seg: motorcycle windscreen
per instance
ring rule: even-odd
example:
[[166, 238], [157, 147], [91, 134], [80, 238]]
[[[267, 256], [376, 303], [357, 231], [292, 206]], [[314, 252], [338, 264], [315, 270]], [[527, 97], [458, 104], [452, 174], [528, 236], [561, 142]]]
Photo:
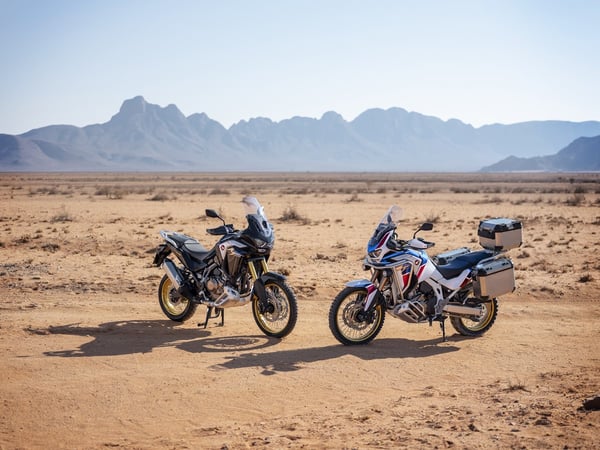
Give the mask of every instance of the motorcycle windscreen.
[[244, 211], [246, 215], [258, 215], [262, 216], [266, 221], [266, 217], [264, 213], [264, 209], [256, 198], [252, 196], [245, 196], [242, 200]]

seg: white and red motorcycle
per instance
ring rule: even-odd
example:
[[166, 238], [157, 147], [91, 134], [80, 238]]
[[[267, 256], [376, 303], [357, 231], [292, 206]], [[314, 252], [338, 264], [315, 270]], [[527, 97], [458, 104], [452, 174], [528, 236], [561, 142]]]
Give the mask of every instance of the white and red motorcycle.
[[435, 244], [416, 237], [417, 232], [433, 230], [433, 223], [423, 223], [415, 232], [412, 239], [406, 241], [397, 239], [396, 230], [403, 211], [394, 204], [385, 214], [368, 243], [364, 267], [371, 272], [371, 278], [349, 282], [333, 301], [329, 314], [329, 326], [335, 338], [345, 345], [365, 344], [374, 339], [382, 328], [386, 313], [410, 323], [428, 323], [439, 322], [445, 340], [445, 321], [448, 317], [454, 329], [463, 336], [480, 336], [490, 329], [496, 320], [498, 308], [497, 296], [512, 292], [515, 288], [514, 267], [505, 252], [522, 244], [522, 227], [519, 221], [501, 218], [481, 221], [478, 230], [479, 241], [484, 249], [476, 252], [464, 247], [431, 257], [426, 252]]

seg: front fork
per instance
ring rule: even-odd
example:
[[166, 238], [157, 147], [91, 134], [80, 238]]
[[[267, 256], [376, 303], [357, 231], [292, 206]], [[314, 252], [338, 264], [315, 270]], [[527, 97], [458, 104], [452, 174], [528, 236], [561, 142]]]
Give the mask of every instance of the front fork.
[[[267, 263], [265, 258], [258, 258], [254, 259], [250, 259], [248, 262], [248, 269], [251, 276], [253, 282], [256, 282], [260, 275], [264, 274], [269, 272]], [[258, 271], [257, 269], [258, 266]]]
[[275, 305], [269, 303], [265, 287], [265, 283], [271, 280], [285, 281], [285, 277], [277, 273], [269, 272], [268, 266], [265, 258], [256, 258], [248, 261], [248, 268], [253, 284], [253, 293], [258, 297], [260, 314], [271, 313], [275, 312]]

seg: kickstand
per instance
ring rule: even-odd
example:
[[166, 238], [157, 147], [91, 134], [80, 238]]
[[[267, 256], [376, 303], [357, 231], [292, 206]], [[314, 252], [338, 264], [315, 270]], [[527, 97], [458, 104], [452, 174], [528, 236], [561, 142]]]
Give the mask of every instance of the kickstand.
[[222, 308], [215, 308], [214, 315], [212, 314], [213, 312], [213, 307], [208, 307], [206, 312], [205, 321], [201, 323], [198, 323], [198, 327], [202, 327], [206, 329], [209, 319], [217, 318], [221, 317], [221, 321], [220, 326], [224, 326], [224, 309]]
[[442, 316], [440, 319], [440, 326], [442, 333], [442, 342], [446, 342], [447, 341], [446, 337], [445, 328], [445, 324], [446, 316]]
[[443, 315], [439, 315], [437, 316], [430, 316], [429, 319], [429, 326], [432, 326], [433, 321], [439, 321], [440, 326], [442, 333], [442, 342], [446, 342], [447, 341], [446, 337], [445, 328], [445, 321], [447, 317]]

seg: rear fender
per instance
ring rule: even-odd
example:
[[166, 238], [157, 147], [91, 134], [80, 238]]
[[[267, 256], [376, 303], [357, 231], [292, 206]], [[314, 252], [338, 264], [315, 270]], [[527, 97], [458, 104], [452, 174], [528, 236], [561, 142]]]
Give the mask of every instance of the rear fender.
[[166, 257], [171, 253], [171, 249], [168, 245], [163, 243], [158, 246], [156, 250], [153, 262], [153, 265], [157, 266], [161, 266], [161, 265]]

